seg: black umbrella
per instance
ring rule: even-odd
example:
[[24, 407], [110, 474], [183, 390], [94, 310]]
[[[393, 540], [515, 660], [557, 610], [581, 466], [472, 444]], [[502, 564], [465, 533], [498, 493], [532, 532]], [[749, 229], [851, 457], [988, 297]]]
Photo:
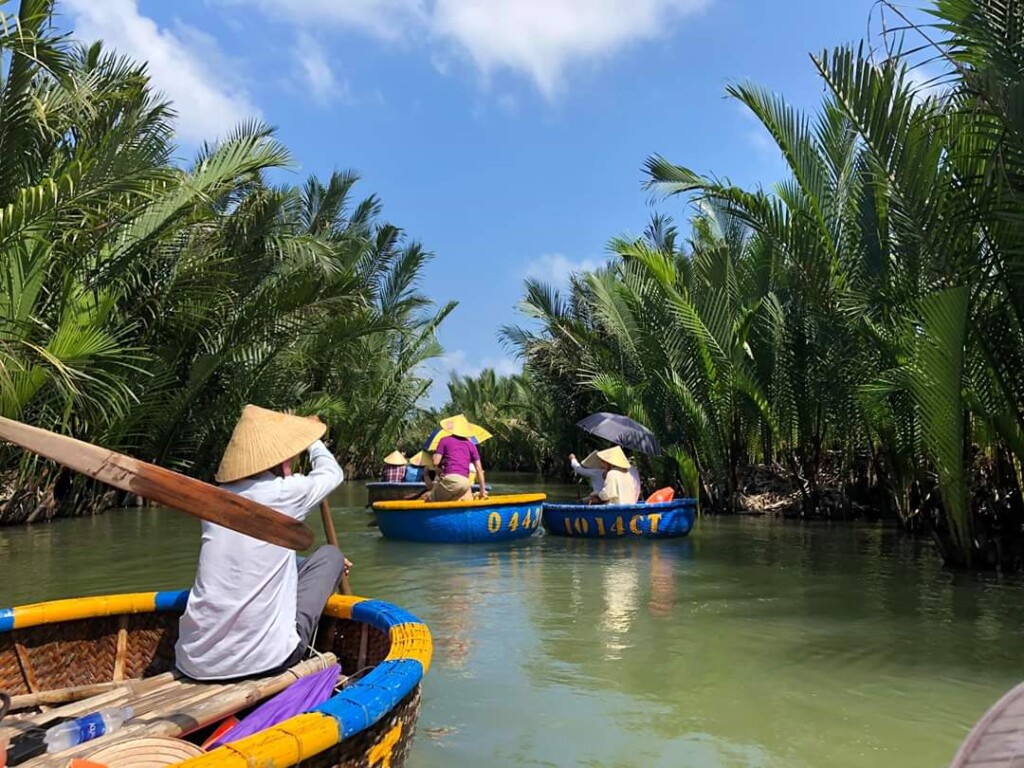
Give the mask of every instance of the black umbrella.
[[594, 435], [605, 439], [631, 450], [650, 455], [658, 455], [663, 452], [657, 439], [651, 431], [637, 422], [623, 415], [604, 412], [600, 412], [591, 415], [578, 422], [577, 426]]

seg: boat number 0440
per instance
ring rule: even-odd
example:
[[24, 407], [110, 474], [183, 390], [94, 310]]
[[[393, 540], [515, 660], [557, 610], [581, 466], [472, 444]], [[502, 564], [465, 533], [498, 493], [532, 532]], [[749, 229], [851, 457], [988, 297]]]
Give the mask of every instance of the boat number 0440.
[[[506, 530], [513, 532], [521, 528], [527, 529], [535, 528], [539, 525], [541, 517], [541, 509], [528, 508], [522, 515], [517, 510], [508, 518]], [[502, 530], [504, 522], [500, 513], [496, 511], [492, 511], [488, 517], [488, 530], [491, 534], [495, 534]]]
[[[645, 519], [649, 522], [649, 532], [653, 534], [657, 533], [662, 514], [633, 515], [626, 524], [622, 516], [617, 516], [610, 525], [606, 525], [606, 520], [599, 516], [593, 518], [596, 534], [603, 537], [612, 534], [621, 536], [630, 533], [634, 535], [643, 535], [645, 532], [642, 526]], [[586, 535], [590, 533], [590, 521], [584, 517], [577, 517], [573, 519], [566, 517], [564, 521], [565, 532], [569, 535]]]

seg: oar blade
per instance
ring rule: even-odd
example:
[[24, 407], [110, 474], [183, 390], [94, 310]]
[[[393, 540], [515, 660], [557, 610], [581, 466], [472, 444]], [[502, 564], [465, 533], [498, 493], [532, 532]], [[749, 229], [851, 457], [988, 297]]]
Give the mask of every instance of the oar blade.
[[72, 438], [5, 418], [0, 417], [0, 438], [112, 486], [219, 525], [270, 543], [296, 550], [308, 549], [313, 543], [313, 532], [304, 524], [277, 511], [220, 488], [155, 465]]

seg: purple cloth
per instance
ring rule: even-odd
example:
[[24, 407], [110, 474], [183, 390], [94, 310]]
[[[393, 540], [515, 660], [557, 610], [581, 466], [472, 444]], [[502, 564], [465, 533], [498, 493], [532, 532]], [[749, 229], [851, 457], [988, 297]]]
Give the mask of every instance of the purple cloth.
[[451, 435], [442, 438], [439, 442], [434, 454], [440, 454], [442, 458], [440, 464], [441, 475], [460, 475], [468, 478], [470, 474], [470, 466], [475, 462], [480, 460], [479, 452], [475, 444], [470, 440]]
[[406, 466], [404, 465], [399, 466], [389, 465], [384, 465], [384, 469], [382, 475], [383, 482], [403, 482], [406, 474]]
[[247, 737], [306, 711], [330, 698], [342, 669], [337, 663], [326, 669], [300, 679], [261, 705], [220, 737], [209, 749]]

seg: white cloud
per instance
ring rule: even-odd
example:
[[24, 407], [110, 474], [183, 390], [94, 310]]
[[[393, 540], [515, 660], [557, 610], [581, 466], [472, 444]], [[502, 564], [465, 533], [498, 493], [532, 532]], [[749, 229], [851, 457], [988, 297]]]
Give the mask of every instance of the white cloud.
[[569, 285], [571, 275], [575, 273], [593, 271], [602, 266], [600, 261], [589, 259], [574, 261], [559, 253], [545, 254], [529, 262], [522, 277], [535, 279], [556, 287], [563, 288]]
[[244, 120], [259, 114], [238, 77], [232, 74], [231, 63], [212, 37], [193, 27], [178, 23], [174, 30], [159, 27], [154, 20], [141, 14], [136, 0], [65, 0], [62, 7], [74, 17], [72, 25], [77, 39], [87, 43], [101, 38], [107, 47], [141, 62], [146, 62], [154, 87], [171, 100], [178, 115], [178, 135], [183, 141], [195, 144], [221, 136]]
[[671, 23], [704, 7], [707, 0], [436, 0], [431, 21], [434, 34], [453, 43], [471, 58], [485, 76], [496, 70], [505, 69], [528, 74], [542, 93], [550, 98], [558, 91], [568, 66], [575, 61], [596, 60], [616, 52], [633, 42], [660, 37]]
[[521, 363], [508, 357], [485, 357], [473, 362], [464, 350], [459, 349], [446, 353], [441, 357], [426, 363], [422, 375], [433, 377], [433, 382], [428, 391], [428, 401], [435, 406], [441, 406], [449, 400], [448, 383], [452, 372], [462, 376], [478, 376], [485, 368], [493, 369], [499, 375], [504, 376], [522, 373]]
[[314, 100], [325, 105], [338, 98], [350, 98], [349, 87], [347, 81], [338, 81], [322, 46], [310, 36], [304, 33], [299, 35], [294, 51], [300, 67], [302, 78]]
[[301, 25], [321, 27], [329, 24], [355, 28], [381, 38], [394, 40], [405, 36], [411, 28], [423, 26], [428, 18], [425, 0], [225, 0], [225, 5], [256, 5], [269, 16], [280, 21], [297, 22]]
[[551, 99], [562, 86], [567, 68], [576, 63], [597, 61], [640, 41], [656, 39], [668, 33], [681, 20], [706, 8], [713, 0], [221, 0], [233, 4], [255, 4], [276, 21], [320, 29], [329, 24], [359, 30], [381, 38], [411, 43], [425, 38], [444, 51], [431, 57], [435, 67], [443, 73], [449, 66], [449, 54], [473, 62], [486, 79], [495, 71], [506, 70], [527, 75], [544, 95]]

